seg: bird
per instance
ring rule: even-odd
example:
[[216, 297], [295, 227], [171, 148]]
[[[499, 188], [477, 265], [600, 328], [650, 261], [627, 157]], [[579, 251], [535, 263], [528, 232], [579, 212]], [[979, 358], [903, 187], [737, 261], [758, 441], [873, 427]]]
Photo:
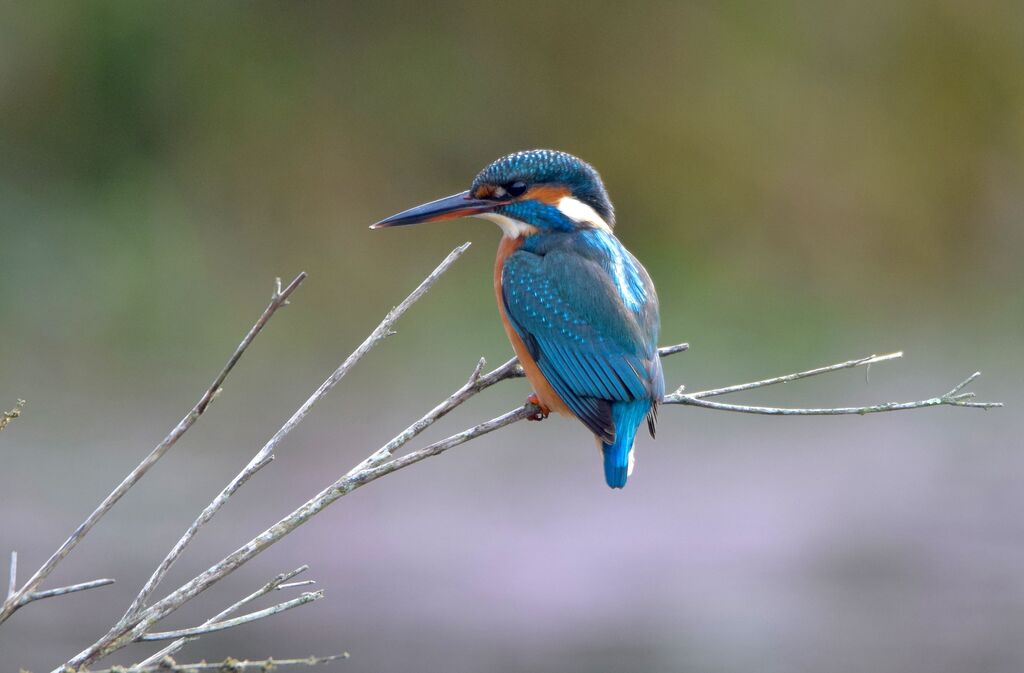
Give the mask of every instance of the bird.
[[492, 162], [476, 175], [468, 190], [405, 210], [371, 225], [371, 230], [475, 216], [496, 223], [503, 233], [496, 258], [493, 281], [499, 314], [512, 347], [534, 392], [527, 399], [540, 409], [532, 420], [539, 420], [554, 412], [575, 417], [594, 434], [603, 455], [604, 477], [609, 488], [622, 489], [633, 470], [635, 437], [645, 419], [651, 437], [655, 435], [658, 407], [664, 396], [664, 378], [657, 347], [660, 325], [659, 306], [654, 284], [642, 264], [624, 247], [614, 233], [615, 213], [601, 177], [591, 165], [566, 152], [547, 149], [514, 152]]

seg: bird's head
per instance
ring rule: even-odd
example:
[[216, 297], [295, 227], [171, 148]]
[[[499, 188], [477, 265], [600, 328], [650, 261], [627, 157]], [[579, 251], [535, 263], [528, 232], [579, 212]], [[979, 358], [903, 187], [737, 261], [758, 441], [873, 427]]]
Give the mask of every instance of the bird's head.
[[614, 224], [614, 211], [599, 174], [591, 165], [569, 154], [553, 150], [529, 150], [504, 156], [484, 168], [474, 179], [468, 190], [404, 211], [372, 225], [373, 229], [473, 216], [488, 219], [497, 223], [509, 238], [544, 232], [569, 231], [585, 228], [611, 229]]

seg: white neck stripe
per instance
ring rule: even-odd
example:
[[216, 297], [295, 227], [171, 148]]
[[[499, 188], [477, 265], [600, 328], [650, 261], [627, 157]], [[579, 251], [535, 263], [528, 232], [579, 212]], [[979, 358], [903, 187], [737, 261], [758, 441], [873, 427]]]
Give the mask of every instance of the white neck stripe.
[[595, 228], [611, 233], [612, 229], [606, 221], [589, 205], [571, 196], [564, 196], [557, 202], [556, 207], [565, 215], [575, 222], [582, 224], [589, 224]]

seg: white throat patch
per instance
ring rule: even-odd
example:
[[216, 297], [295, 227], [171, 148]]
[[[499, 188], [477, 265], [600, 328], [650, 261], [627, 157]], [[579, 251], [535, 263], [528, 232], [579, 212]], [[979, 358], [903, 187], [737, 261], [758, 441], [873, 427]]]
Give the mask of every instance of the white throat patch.
[[498, 213], [489, 212], [476, 215], [477, 217], [491, 221], [497, 224], [502, 230], [505, 237], [513, 239], [523, 236], [527, 236], [537, 232], [537, 228], [524, 222], [509, 217]]

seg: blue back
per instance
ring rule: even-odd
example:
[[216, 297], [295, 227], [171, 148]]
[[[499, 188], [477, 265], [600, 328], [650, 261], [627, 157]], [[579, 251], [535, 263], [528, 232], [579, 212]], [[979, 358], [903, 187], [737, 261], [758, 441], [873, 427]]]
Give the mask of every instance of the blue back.
[[659, 323], [657, 294], [647, 272], [610, 232], [598, 229], [585, 229], [572, 232], [546, 232], [527, 237], [520, 248], [507, 259], [502, 270], [502, 287], [507, 315], [543, 374], [568, 407], [600, 439], [605, 456], [605, 472], [608, 485], [620, 488], [625, 485], [629, 457], [637, 428], [646, 416], [653, 435], [656, 406], [664, 396], [664, 382], [657, 346]]

